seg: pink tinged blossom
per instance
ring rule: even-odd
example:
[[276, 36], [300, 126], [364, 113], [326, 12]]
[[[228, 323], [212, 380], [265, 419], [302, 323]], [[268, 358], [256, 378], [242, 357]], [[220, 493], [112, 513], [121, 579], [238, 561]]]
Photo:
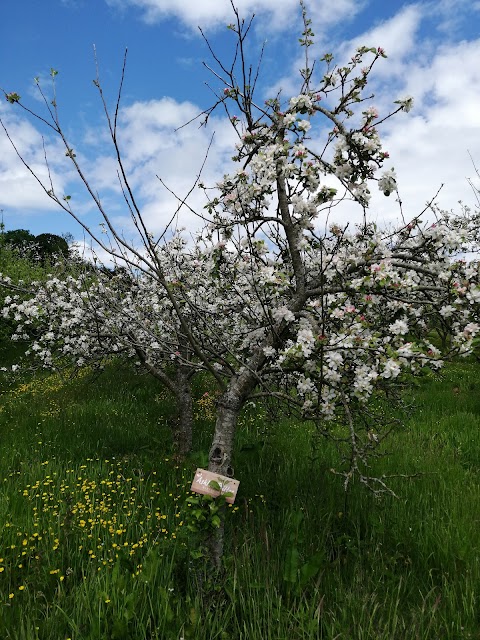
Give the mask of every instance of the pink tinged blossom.
[[473, 337], [479, 332], [480, 328], [480, 326], [476, 323], [468, 323], [464, 328], [463, 332], [464, 336], [468, 338]]
[[364, 115], [369, 119], [374, 119], [379, 117], [379, 115], [378, 111], [375, 106], [370, 106], [364, 111]]

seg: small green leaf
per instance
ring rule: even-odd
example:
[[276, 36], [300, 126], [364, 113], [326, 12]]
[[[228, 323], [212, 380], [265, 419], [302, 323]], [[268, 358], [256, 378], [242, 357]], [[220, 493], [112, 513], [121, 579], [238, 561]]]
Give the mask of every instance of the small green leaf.
[[17, 103], [19, 102], [21, 98], [20, 95], [14, 92], [10, 92], [12, 93], [6, 94], [6, 100], [10, 103], [12, 104]]

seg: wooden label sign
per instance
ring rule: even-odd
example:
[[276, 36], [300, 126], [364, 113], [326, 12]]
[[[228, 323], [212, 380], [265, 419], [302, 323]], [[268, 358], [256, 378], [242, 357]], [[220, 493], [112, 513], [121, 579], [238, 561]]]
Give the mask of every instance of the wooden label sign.
[[[238, 490], [239, 481], [234, 479], [216, 474], [203, 469], [197, 469], [191, 486], [191, 490], [196, 493], [218, 497], [220, 494], [231, 493], [232, 495], [225, 498], [226, 502], [233, 504]], [[210, 486], [212, 481], [220, 486], [220, 491]]]

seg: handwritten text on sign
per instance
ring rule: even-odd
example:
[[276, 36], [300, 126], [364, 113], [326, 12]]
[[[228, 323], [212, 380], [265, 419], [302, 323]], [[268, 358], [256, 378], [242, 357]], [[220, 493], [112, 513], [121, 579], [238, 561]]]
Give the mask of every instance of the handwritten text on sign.
[[[226, 502], [233, 504], [238, 490], [239, 481], [228, 477], [223, 476], [201, 469], [197, 469], [191, 486], [191, 490], [196, 493], [217, 497], [221, 494], [231, 493], [232, 495], [225, 497]], [[220, 491], [210, 486], [212, 481], [220, 486]]]

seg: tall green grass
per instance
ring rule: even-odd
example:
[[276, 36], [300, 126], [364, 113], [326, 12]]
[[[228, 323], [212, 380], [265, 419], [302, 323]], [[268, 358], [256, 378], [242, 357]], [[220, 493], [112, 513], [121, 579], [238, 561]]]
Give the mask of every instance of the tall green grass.
[[0, 639], [5, 640], [141, 640], [154, 639], [293, 640], [308, 639], [411, 640], [480, 638], [480, 429], [480, 381], [476, 363], [462, 362], [449, 367], [439, 379], [427, 378], [412, 393], [416, 405], [405, 427], [386, 442], [391, 454], [375, 463], [376, 472], [406, 476], [389, 480], [399, 498], [386, 497], [380, 500], [356, 485], [346, 496], [338, 479], [328, 471], [337, 464], [334, 446], [326, 442], [312, 451], [312, 431], [287, 418], [270, 423], [260, 406], [248, 406], [240, 425], [234, 475], [242, 482], [236, 504], [227, 512], [225, 578], [209, 582], [200, 560], [192, 560], [192, 541], [187, 532], [188, 508], [185, 504], [194, 469], [205, 464], [212, 430], [214, 396], [202, 380], [197, 387], [195, 453], [184, 462], [172, 455], [169, 424], [175, 417], [170, 397], [153, 381], [114, 364], [100, 375], [90, 371], [69, 379], [47, 374], [19, 382], [4, 375], [0, 382], [0, 434], [2, 445], [0, 464]]

